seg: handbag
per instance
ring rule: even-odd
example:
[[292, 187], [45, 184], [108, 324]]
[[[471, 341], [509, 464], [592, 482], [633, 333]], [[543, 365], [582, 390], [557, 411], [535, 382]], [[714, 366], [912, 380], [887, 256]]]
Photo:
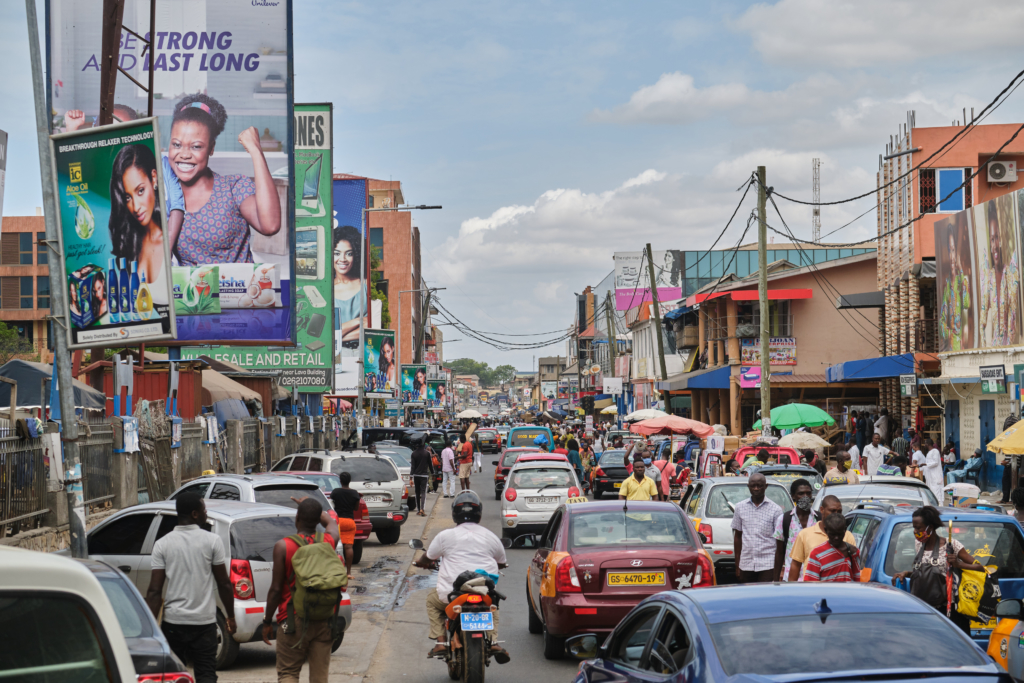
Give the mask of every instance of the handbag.
[[[947, 576], [943, 569], [945, 565], [944, 551], [941, 559], [942, 565], [922, 562], [926, 551], [923, 543], [915, 559], [911, 576], [910, 593], [940, 611], [945, 612], [948, 606]], [[932, 549], [931, 556], [933, 561], [939, 553], [940, 548]]]

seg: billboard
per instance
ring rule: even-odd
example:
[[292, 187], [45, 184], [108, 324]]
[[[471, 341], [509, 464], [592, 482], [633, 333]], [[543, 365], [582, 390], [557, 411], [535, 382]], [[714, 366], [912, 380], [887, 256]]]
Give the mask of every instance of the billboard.
[[[623, 311], [653, 300], [651, 295], [649, 269], [643, 251], [639, 252], [615, 252], [614, 257], [615, 290], [616, 310]], [[678, 299], [682, 296], [681, 254], [679, 250], [652, 251], [657, 291], [659, 301]]]
[[541, 397], [545, 399], [553, 399], [557, 398], [558, 381], [541, 381]]
[[[155, 56], [132, 34], [122, 29], [119, 65], [136, 82], [146, 84], [151, 70], [154, 76], [153, 114], [159, 118], [160, 137], [158, 155], [171, 190], [168, 201], [181, 192], [183, 215], [175, 216], [175, 205], [168, 221], [178, 340], [208, 344], [271, 344], [291, 346], [294, 342], [294, 238], [291, 206], [292, 146], [291, 2], [254, 2], [247, 0], [181, 0], [157, 3]], [[99, 120], [103, 0], [49, 0], [47, 4], [47, 68], [52, 132], [89, 130]], [[117, 122], [137, 120], [147, 110], [147, 93], [122, 74], [116, 80], [113, 115]], [[123, 25], [148, 36], [150, 2], [124, 2]]]
[[428, 405], [434, 408], [441, 409], [446, 408], [448, 403], [446, 382], [443, 380], [428, 380], [427, 385], [427, 399]]
[[68, 341], [71, 348], [98, 347], [174, 339], [175, 331], [168, 231], [164, 229], [168, 207], [163, 166], [157, 161], [159, 132], [156, 119], [143, 120], [58, 135], [51, 137], [55, 190], [57, 196], [61, 271], [67, 286]]
[[369, 398], [393, 398], [398, 385], [397, 376], [395, 334], [394, 330], [377, 330], [365, 329], [364, 334], [365, 343], [363, 363], [364, 371], [363, 381], [364, 397]]
[[401, 369], [401, 385], [402, 399], [403, 403], [413, 405], [426, 405], [428, 398], [428, 385], [426, 377], [426, 365], [403, 365]]
[[[366, 311], [366, 290], [360, 280], [360, 273], [370, 274], [369, 262], [363, 268], [360, 261], [369, 255], [369, 243], [361, 238], [362, 212], [368, 206], [368, 181], [364, 178], [333, 179], [334, 200], [332, 225], [331, 280], [333, 287], [335, 393], [354, 395], [358, 386], [359, 322], [361, 311]], [[365, 249], [359, 251], [361, 240]]]
[[1022, 337], [1022, 293], [1020, 279], [1021, 245], [1021, 214], [1024, 209], [1024, 192], [1016, 191], [955, 213], [935, 223], [936, 267], [936, 282], [939, 311], [940, 352], [1013, 346], [1020, 344]]
[[[796, 338], [769, 338], [769, 365], [796, 365]], [[759, 365], [761, 361], [761, 343], [759, 338], [743, 338], [741, 342], [741, 365]]]
[[278, 375], [282, 386], [296, 386], [300, 392], [322, 393], [331, 391], [334, 378], [333, 365], [333, 313], [332, 266], [329, 254], [331, 236], [332, 178], [332, 104], [296, 104], [294, 109], [295, 153], [295, 237], [296, 245], [295, 272], [295, 310], [296, 348], [242, 347], [187, 348], [182, 351], [182, 358], [196, 358], [202, 355], [229, 362], [257, 373], [272, 373]]

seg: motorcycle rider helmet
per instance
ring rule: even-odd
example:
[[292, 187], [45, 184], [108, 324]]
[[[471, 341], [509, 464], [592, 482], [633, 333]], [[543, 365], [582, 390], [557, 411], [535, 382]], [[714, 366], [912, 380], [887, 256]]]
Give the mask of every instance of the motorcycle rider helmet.
[[456, 524], [460, 524], [470, 522], [479, 524], [482, 516], [482, 503], [478, 495], [471, 490], [465, 490], [457, 494], [452, 503], [452, 517]]

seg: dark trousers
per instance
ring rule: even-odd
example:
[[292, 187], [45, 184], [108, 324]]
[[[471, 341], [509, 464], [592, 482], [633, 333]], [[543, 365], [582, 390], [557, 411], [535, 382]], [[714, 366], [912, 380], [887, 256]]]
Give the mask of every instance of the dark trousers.
[[1003, 467], [1001, 487], [1002, 489], [1002, 502], [1005, 503], [1010, 501], [1010, 494], [1012, 487], [1012, 471], [1009, 460], [1006, 461]]
[[[956, 626], [969, 636], [971, 636], [970, 626], [971, 618], [965, 615], [963, 615], [957, 612], [953, 612], [948, 618]], [[941, 611], [945, 611], [945, 605], [940, 608], [935, 608]]]
[[162, 630], [167, 639], [174, 654], [186, 663], [194, 666], [195, 683], [216, 683], [217, 679], [216, 668], [216, 661], [218, 630], [217, 623], [202, 625], [188, 625], [174, 624], [163, 621]]
[[738, 579], [737, 583], [766, 583], [774, 581], [774, 569], [766, 569], [768, 570], [754, 571], [743, 571], [743, 579]]
[[429, 475], [414, 475], [415, 492], [418, 511], [423, 511], [425, 501], [427, 486], [429, 479]]

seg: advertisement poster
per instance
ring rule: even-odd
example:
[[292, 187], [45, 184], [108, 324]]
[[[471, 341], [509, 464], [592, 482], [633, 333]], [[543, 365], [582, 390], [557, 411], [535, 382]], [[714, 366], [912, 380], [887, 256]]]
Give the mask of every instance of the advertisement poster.
[[428, 400], [428, 385], [426, 377], [426, 365], [403, 365], [401, 369], [401, 385], [402, 399], [403, 403], [411, 405], [425, 405]]
[[[769, 365], [796, 365], [796, 338], [769, 338]], [[741, 365], [759, 365], [761, 361], [760, 339], [743, 338], [741, 342]]]
[[982, 394], [1001, 394], [1006, 393], [1006, 380], [1005, 369], [1003, 365], [979, 366], [979, 374], [981, 382]]
[[332, 269], [329, 255], [332, 219], [330, 209], [333, 205], [332, 163], [332, 104], [295, 104], [294, 124], [295, 138], [295, 209], [296, 265], [295, 310], [296, 348], [241, 347], [187, 348], [182, 351], [182, 359], [196, 358], [202, 355], [234, 364], [256, 373], [272, 373], [280, 376], [281, 386], [296, 386], [300, 392], [319, 393], [331, 391], [333, 380], [333, 290], [331, 286]]
[[[613, 255], [614, 261], [616, 310], [623, 311], [653, 300], [650, 288], [650, 270], [646, 261], [645, 252], [617, 252]], [[682, 298], [681, 254], [679, 250], [652, 251], [659, 302]]]
[[447, 389], [445, 380], [428, 380], [427, 385], [427, 397], [428, 405], [436, 411], [443, 411], [447, 406]]
[[1024, 192], [1017, 191], [950, 215], [935, 223], [936, 265], [936, 284], [938, 301], [940, 352], [946, 352], [1020, 345], [1022, 339], [1021, 236], [1021, 214], [1024, 209]]
[[360, 281], [360, 273], [369, 274], [369, 264], [362, 268], [360, 262], [369, 254], [369, 244], [363, 240], [364, 250], [360, 252], [362, 212], [368, 205], [368, 181], [364, 178], [333, 179], [333, 191], [334, 195], [331, 270], [334, 321], [333, 332], [335, 340], [334, 351], [335, 394], [356, 395], [358, 385], [359, 323], [361, 312], [366, 310], [365, 289]]
[[395, 336], [394, 330], [374, 330], [368, 329], [364, 331], [365, 345], [363, 362], [365, 368], [363, 389], [365, 398], [393, 398], [397, 385], [397, 374]]
[[557, 398], [557, 393], [558, 381], [541, 381], [541, 397], [544, 399], [553, 399]]
[[[173, 302], [178, 340], [208, 344], [265, 344], [290, 346], [295, 342], [294, 242], [292, 200], [292, 161], [291, 2], [253, 2], [249, 0], [191, 0], [157, 3], [155, 55], [144, 52], [146, 46], [128, 31], [122, 31], [118, 66], [139, 83], [147, 83], [151, 69], [154, 76], [154, 115], [160, 120], [157, 159], [166, 183], [167, 231], [171, 238]], [[52, 132], [86, 131], [98, 123], [103, 0], [49, 0], [47, 7], [47, 68]], [[145, 116], [148, 94], [123, 74], [116, 79], [113, 114], [116, 121], [129, 122]], [[124, 4], [123, 25], [145, 34], [149, 25], [149, 2], [128, 2]]]
[[761, 384], [761, 368], [759, 365], [750, 367], [741, 367], [739, 384], [741, 388], [760, 388]]
[[163, 168], [157, 161], [158, 126], [155, 118], [59, 135], [51, 137], [59, 224], [61, 262], [67, 288], [69, 346], [79, 348], [174, 339], [175, 321], [169, 307], [172, 300], [169, 241], [163, 228], [167, 214]]

